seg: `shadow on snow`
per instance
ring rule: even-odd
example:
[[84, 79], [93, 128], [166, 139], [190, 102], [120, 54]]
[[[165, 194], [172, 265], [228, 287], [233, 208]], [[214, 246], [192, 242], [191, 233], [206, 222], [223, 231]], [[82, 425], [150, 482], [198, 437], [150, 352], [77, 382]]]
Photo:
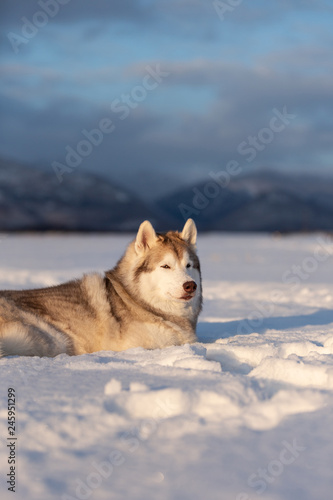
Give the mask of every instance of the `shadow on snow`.
[[244, 335], [254, 333], [264, 333], [268, 330], [285, 330], [299, 328], [311, 325], [327, 325], [333, 322], [333, 310], [329, 309], [321, 309], [311, 314], [306, 314], [291, 316], [287, 316], [271, 317], [255, 319], [247, 318], [238, 321], [220, 322], [198, 322], [197, 335], [200, 342], [213, 342], [219, 339], [232, 337], [238, 335]]

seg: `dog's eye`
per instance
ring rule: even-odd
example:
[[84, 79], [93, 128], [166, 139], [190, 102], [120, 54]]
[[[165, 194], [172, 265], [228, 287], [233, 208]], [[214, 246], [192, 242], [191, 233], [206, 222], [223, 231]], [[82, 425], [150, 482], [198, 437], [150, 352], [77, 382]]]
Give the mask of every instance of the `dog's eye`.
[[186, 268], [190, 268], [191, 266], [191, 264], [189, 262], [186, 266]]
[[168, 269], [170, 269], [170, 266], [168, 265], [164, 265], [162, 266], [161, 267], [161, 268]]

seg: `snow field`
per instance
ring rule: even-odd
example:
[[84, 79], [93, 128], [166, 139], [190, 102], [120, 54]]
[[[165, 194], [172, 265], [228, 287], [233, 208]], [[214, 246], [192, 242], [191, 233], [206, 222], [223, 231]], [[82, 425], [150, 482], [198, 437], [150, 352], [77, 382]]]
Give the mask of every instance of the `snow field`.
[[[75, 357], [61, 355], [55, 358], [5, 358], [0, 361], [1, 390], [0, 427], [1, 498], [13, 498], [6, 488], [7, 387], [15, 387], [18, 399], [18, 498], [41, 500], [89, 498], [101, 500], [112, 498], [123, 499], [294, 500], [328, 500], [332, 491], [333, 343], [333, 263], [330, 240], [322, 235], [277, 238], [263, 235], [208, 235], [199, 237], [199, 252], [202, 262], [204, 282], [204, 308], [198, 327], [199, 341], [195, 344], [150, 351], [139, 348], [118, 353], [102, 352]], [[113, 266], [129, 240], [129, 236], [9, 236], [0, 242], [0, 288], [17, 288], [52, 285], [93, 270], [104, 270]]]

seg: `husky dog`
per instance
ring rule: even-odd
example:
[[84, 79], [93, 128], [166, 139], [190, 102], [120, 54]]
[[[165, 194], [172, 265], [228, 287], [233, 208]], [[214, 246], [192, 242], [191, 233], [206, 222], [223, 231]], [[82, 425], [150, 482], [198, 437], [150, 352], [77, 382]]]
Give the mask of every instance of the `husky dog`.
[[61, 353], [75, 355], [105, 350], [120, 351], [136, 347], [152, 349], [193, 342], [197, 340], [195, 332], [197, 320], [202, 304], [202, 295], [200, 265], [195, 248], [197, 232], [193, 219], [188, 219], [181, 233], [173, 231], [162, 234], [156, 233], [149, 220], [142, 223], [136, 236], [115, 268], [102, 275], [96, 274], [84, 275], [82, 279], [47, 288], [18, 291], [0, 291], [0, 357], [8, 355], [41, 356], [53, 357]]

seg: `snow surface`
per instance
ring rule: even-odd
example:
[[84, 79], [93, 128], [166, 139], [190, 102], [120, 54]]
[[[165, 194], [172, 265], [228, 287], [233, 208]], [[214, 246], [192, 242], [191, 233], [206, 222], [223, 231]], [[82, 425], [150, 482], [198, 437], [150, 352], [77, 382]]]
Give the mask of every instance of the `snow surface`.
[[[0, 424], [0, 499], [14, 498], [28, 500], [78, 499], [189, 500], [326, 500], [331, 498], [333, 485], [332, 465], [333, 461], [333, 243], [327, 235], [277, 237], [265, 235], [212, 235], [200, 236], [198, 246], [202, 264], [204, 283], [204, 308], [198, 327], [199, 343], [150, 351], [139, 348], [119, 353], [103, 352], [73, 357], [61, 355], [53, 359], [12, 357], [0, 359], [1, 388]], [[124, 250], [131, 235], [42, 236], [0, 235], [0, 288], [26, 288], [56, 284], [90, 271], [111, 269]], [[17, 398], [17, 493], [7, 492], [7, 387], [15, 387]]]

